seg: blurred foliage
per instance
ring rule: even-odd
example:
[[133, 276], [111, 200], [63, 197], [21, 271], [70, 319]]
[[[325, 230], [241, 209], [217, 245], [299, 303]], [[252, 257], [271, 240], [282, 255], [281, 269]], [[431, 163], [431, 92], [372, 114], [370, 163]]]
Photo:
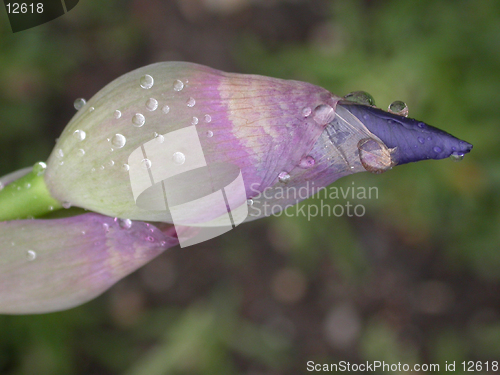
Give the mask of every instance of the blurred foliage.
[[[335, 182], [336, 187], [378, 187], [378, 199], [338, 199], [330, 204], [361, 204], [367, 209], [364, 217], [274, 217], [243, 225], [221, 237], [185, 250], [172, 249], [97, 299], [71, 311], [35, 316], [0, 316], [0, 374], [298, 374], [306, 372], [306, 362], [335, 363], [342, 360], [358, 363], [375, 360], [397, 363], [439, 363], [474, 360], [500, 360], [500, 152], [498, 145], [500, 62], [500, 2], [494, 1], [274, 1], [267, 4], [257, 1], [111, 1], [83, 0], [70, 14], [31, 30], [11, 35], [4, 11], [0, 10], [0, 171], [1, 175], [47, 158], [57, 136], [74, 113], [72, 103], [76, 97], [90, 98], [96, 91], [117, 76], [145, 64], [168, 59], [188, 60], [224, 69], [306, 81], [323, 86], [339, 96], [360, 89], [373, 94], [379, 107], [386, 108], [394, 99], [407, 102], [410, 117], [419, 118], [475, 145], [473, 151], [459, 164], [450, 160], [422, 162], [398, 167], [382, 175], [359, 174]], [[321, 196], [300, 203], [306, 206], [321, 203]]]

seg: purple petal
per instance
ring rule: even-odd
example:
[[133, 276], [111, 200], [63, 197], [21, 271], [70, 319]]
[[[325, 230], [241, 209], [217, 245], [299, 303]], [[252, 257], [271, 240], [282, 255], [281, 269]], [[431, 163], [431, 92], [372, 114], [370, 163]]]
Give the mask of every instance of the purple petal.
[[0, 313], [15, 314], [42, 313], [66, 309], [79, 305], [98, 296], [119, 280], [151, 260], [165, 250], [178, 244], [178, 239], [167, 236], [154, 226], [141, 222], [132, 222], [130, 228], [117, 220], [96, 214], [89, 213], [79, 216], [53, 220], [25, 220], [5, 222], [0, 223]]
[[337, 105], [342, 106], [353, 114], [366, 126], [368, 130], [374, 134], [389, 148], [394, 149], [391, 153], [394, 164], [403, 164], [428, 159], [441, 159], [446, 158], [453, 154], [457, 155], [469, 153], [472, 149], [472, 145], [453, 136], [441, 130], [414, 119], [408, 118], [387, 112], [377, 108], [364, 105], [355, 104], [343, 101]]

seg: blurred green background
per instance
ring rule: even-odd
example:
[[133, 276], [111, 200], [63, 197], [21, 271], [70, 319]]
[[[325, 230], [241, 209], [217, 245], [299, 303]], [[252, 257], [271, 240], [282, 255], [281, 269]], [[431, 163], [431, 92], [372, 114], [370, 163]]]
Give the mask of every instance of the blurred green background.
[[171, 0], [83, 0], [65, 16], [38, 27], [12, 35], [4, 8], [0, 7], [0, 176], [47, 158], [58, 135], [75, 112], [72, 102], [79, 97], [88, 98], [117, 76], [156, 61], [185, 60], [228, 71], [254, 73], [312, 82], [340, 96], [356, 90], [369, 91], [383, 110], [395, 99], [407, 102], [410, 116], [423, 120], [473, 144], [475, 149], [459, 164], [448, 160], [422, 162], [398, 167], [382, 175], [358, 174], [339, 180], [334, 185], [378, 187], [378, 199], [365, 200], [339, 199], [331, 204], [363, 204], [367, 211], [364, 217], [269, 218], [242, 225], [223, 236], [187, 249], [171, 249], [91, 302], [69, 311], [35, 316], [0, 316], [0, 374], [127, 374], [227, 374], [268, 375], [308, 373], [305, 362], [324, 363], [382, 361], [389, 363], [439, 363], [443, 373], [445, 362], [457, 361], [456, 373], [463, 373], [461, 361], [500, 361], [500, 75], [500, 1]]

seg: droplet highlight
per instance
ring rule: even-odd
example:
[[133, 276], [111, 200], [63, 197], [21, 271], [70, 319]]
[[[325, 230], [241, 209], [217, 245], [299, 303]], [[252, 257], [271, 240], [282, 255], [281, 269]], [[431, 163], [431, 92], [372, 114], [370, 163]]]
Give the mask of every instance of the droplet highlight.
[[[379, 174], [391, 169], [392, 165], [392, 161], [389, 149], [383, 144], [371, 138], [367, 138], [359, 141], [357, 146], [359, 151], [359, 155], [360, 161], [364, 168], [368, 171], [375, 174]], [[355, 169], [352, 165], [350, 169]]]
[[456, 162], [462, 161], [464, 158], [464, 153], [459, 153], [455, 152], [450, 155], [450, 157], [451, 159]]
[[26, 258], [28, 261], [32, 261], [36, 259], [37, 255], [35, 251], [31, 250], [28, 250], [26, 253]]
[[121, 134], [116, 134], [112, 137], [111, 142], [111, 143], [114, 147], [118, 148], [121, 148], [125, 146], [126, 142], [126, 137]]
[[146, 106], [147, 110], [151, 111], [155, 111], [158, 107], [158, 102], [157, 100], [153, 98], [149, 98], [146, 102]]
[[167, 105], [166, 105], [162, 107], [162, 112], [166, 114], [168, 114], [170, 111], [170, 107]]
[[184, 164], [186, 160], [186, 159], [185, 155], [181, 152], [175, 152], [172, 157], [172, 160], [175, 164], [180, 165]]
[[314, 110], [313, 118], [316, 123], [320, 125], [325, 125], [331, 122], [335, 117], [335, 113], [333, 109], [330, 105], [322, 104], [317, 106]]
[[211, 116], [208, 114], [207, 113], [204, 117], [205, 122], [210, 123], [212, 120]]
[[74, 138], [81, 142], [81, 141], [85, 140], [86, 136], [86, 132], [82, 130], [75, 130], [75, 132], [73, 134]]
[[133, 126], [137, 127], [141, 127], [144, 125], [145, 121], [145, 117], [141, 113], [137, 113], [133, 116], [132, 121]]
[[188, 107], [194, 107], [196, 103], [195, 99], [192, 97], [190, 97], [187, 102], [188, 103], [186, 103]]
[[148, 74], [144, 75], [140, 78], [140, 86], [144, 89], [149, 89], [154, 86], [154, 81], [153, 77]]
[[77, 98], [74, 102], [74, 107], [76, 110], [80, 110], [86, 103], [86, 100], [82, 98]]
[[284, 171], [282, 172], [280, 172], [278, 176], [278, 180], [282, 183], [286, 184], [290, 181], [291, 177], [290, 174]]
[[115, 110], [114, 115], [115, 119], [117, 119], [121, 118], [122, 114], [120, 110]]
[[152, 164], [150, 160], [148, 159], [143, 159], [141, 162], [141, 164], [142, 168], [147, 170], [150, 169]]
[[314, 166], [315, 164], [315, 160], [312, 156], [308, 155], [300, 160], [299, 165], [300, 168], [302, 168], [306, 169]]
[[408, 116], [408, 108], [407, 104], [402, 101], [397, 100], [391, 103], [388, 108], [388, 111], [397, 115], [403, 116], [406, 117]]
[[352, 102], [366, 105], [375, 106], [375, 101], [372, 95], [364, 91], [355, 91], [345, 95], [343, 99]]
[[173, 86], [174, 90], [178, 92], [182, 90], [184, 88], [184, 84], [183, 82], [179, 80], [175, 80], [173, 84]]
[[312, 109], [310, 107], [306, 107], [302, 109], [302, 114], [304, 117], [308, 117], [312, 112]]
[[127, 229], [131, 228], [132, 224], [132, 221], [129, 219], [118, 219], [118, 221], [120, 228], [125, 229]]
[[44, 175], [47, 167], [46, 163], [42, 162], [37, 162], [33, 167], [33, 172], [36, 173], [37, 176], [41, 176]]

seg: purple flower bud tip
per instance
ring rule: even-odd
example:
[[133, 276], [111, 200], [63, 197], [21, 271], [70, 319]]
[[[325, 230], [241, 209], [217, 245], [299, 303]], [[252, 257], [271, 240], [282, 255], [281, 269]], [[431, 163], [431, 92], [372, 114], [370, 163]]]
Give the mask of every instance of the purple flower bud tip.
[[337, 104], [343, 107], [349, 111], [361, 121], [369, 131], [376, 135], [391, 151], [392, 162], [398, 165], [428, 159], [442, 159], [454, 155], [458, 157], [470, 152], [473, 146], [472, 145], [449, 134], [441, 130], [414, 119], [403, 117], [374, 107], [343, 101]]

